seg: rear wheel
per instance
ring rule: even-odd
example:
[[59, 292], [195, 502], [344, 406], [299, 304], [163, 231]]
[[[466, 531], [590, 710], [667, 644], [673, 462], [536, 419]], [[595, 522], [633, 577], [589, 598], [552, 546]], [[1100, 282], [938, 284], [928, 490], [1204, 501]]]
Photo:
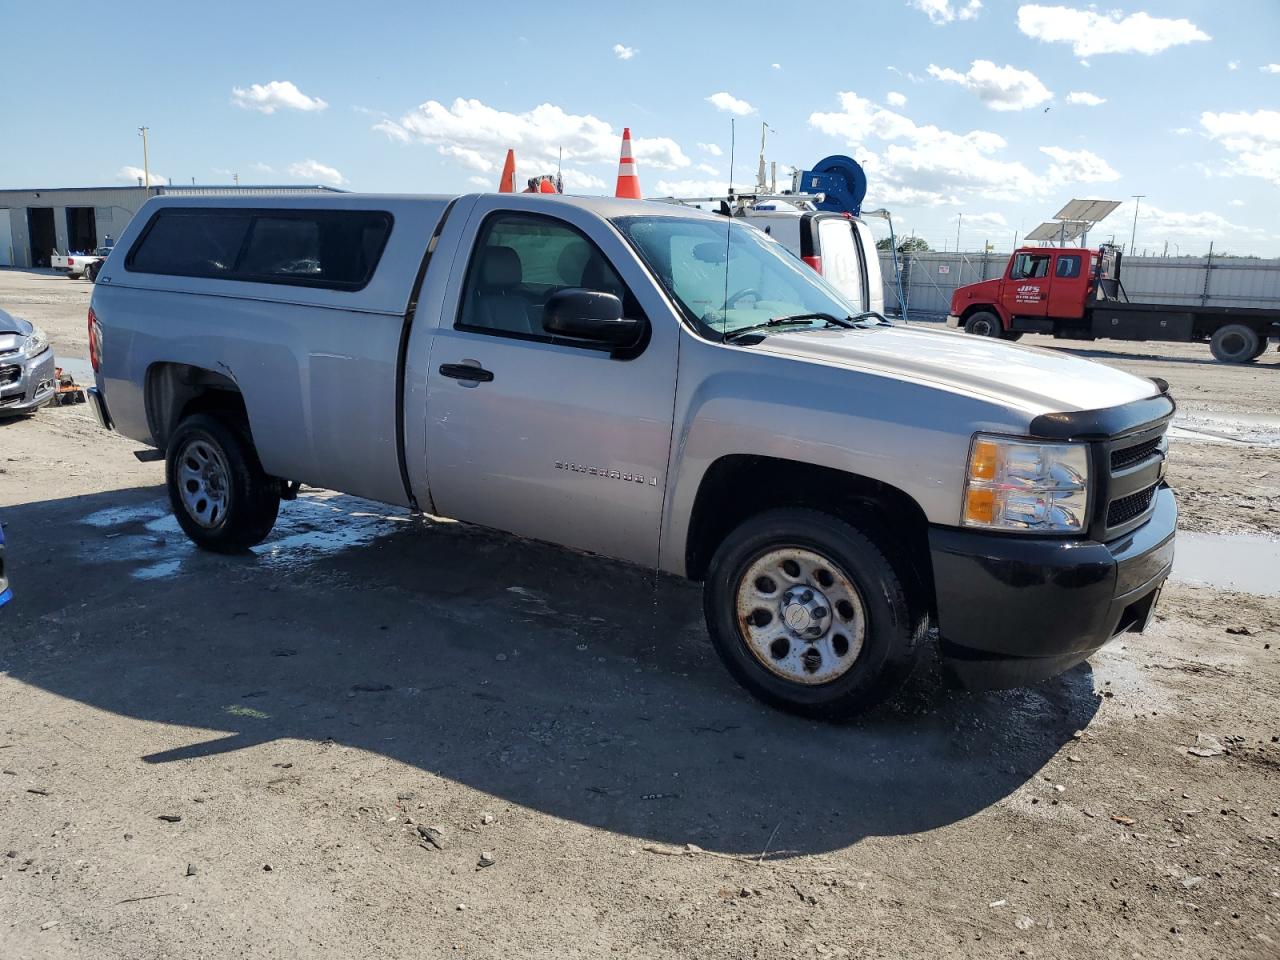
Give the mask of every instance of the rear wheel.
[[855, 527], [828, 515], [807, 509], [786, 508], [767, 511], [745, 522], [726, 538], [714, 556], [704, 591], [704, 615], [716, 649], [731, 674], [756, 697], [776, 707], [805, 715], [833, 719], [850, 716], [887, 696], [906, 678], [923, 649], [927, 618], [914, 615], [901, 578], [885, 555]]
[[1264, 337], [1259, 337], [1259, 345], [1250, 359], [1256, 359], [1262, 356], [1267, 350], [1269, 346], [1269, 340]]
[[1003, 332], [1000, 320], [996, 314], [986, 311], [980, 311], [973, 314], [966, 320], [964, 328], [967, 333], [975, 335], [1000, 338]]
[[91, 264], [86, 267], [84, 273], [84, 278], [91, 282], [96, 282], [96, 278], [98, 271], [98, 264]]
[[215, 552], [239, 552], [266, 539], [279, 513], [280, 482], [264, 473], [246, 429], [209, 414], [196, 414], [183, 420], [170, 438], [166, 460], [166, 480], [172, 509], [183, 530], [196, 545]]
[[1229, 324], [1215, 331], [1210, 341], [1211, 352], [1218, 361], [1229, 363], [1243, 363], [1255, 360], [1265, 349], [1266, 343], [1253, 328], [1242, 324]]

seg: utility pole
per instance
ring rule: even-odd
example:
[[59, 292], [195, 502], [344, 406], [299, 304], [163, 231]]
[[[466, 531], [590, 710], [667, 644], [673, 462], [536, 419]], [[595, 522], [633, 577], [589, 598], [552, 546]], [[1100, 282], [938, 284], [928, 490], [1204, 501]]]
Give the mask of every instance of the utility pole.
[[150, 187], [148, 140], [147, 136], [149, 129], [146, 125], [138, 128], [142, 138], [144, 155], [144, 186], [149, 189]]
[[1135, 252], [1136, 228], [1141, 199], [1145, 198], [1145, 195], [1132, 195], [1135, 200], [1135, 208], [1133, 224], [1131, 235], [1130, 249], [1129, 251], [1131, 255]]
[[233, 173], [232, 176], [234, 184], [237, 186], [239, 185], [239, 177], [238, 173]]
[[958, 214], [957, 225], [957, 235], [956, 252], [958, 253], [960, 249], [961, 223], [962, 223], [963, 214], [962, 212]]

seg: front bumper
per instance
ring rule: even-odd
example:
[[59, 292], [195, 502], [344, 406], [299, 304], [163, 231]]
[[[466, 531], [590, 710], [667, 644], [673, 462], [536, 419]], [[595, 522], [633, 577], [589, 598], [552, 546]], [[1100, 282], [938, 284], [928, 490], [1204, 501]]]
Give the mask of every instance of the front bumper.
[[943, 527], [930, 528], [930, 536], [943, 664], [950, 679], [972, 690], [1024, 685], [1049, 678], [1083, 661], [1111, 639], [1125, 632], [1142, 632], [1152, 614], [1157, 596], [1172, 567], [1177, 509], [1172, 491], [1163, 484], [1156, 494], [1153, 513], [1145, 524], [1110, 543], [982, 533]]
[[52, 349], [48, 349], [34, 357], [0, 358], [0, 417], [32, 412], [50, 401], [55, 394], [55, 361]]
[[948, 315], [946, 318], [946, 326], [950, 328], [960, 328], [960, 317], [956, 315]]

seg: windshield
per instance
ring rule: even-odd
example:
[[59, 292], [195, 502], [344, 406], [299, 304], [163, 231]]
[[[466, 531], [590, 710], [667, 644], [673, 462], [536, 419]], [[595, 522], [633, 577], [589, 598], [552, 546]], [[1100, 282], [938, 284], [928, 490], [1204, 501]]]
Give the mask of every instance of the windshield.
[[859, 311], [813, 270], [774, 239], [753, 228], [730, 220], [692, 219], [665, 217], [623, 217], [614, 221], [684, 311], [708, 335], [721, 340], [750, 328], [767, 329], [768, 322], [791, 318], [786, 329], [823, 326], [843, 320]]

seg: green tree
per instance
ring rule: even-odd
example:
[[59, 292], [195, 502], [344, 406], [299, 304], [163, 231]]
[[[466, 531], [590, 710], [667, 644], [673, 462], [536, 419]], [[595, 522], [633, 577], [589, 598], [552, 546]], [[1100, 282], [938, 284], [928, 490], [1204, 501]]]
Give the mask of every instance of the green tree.
[[[898, 253], [915, 253], [928, 252], [932, 249], [923, 238], [913, 236], [902, 240], [898, 245]], [[890, 250], [891, 242], [889, 238], [883, 238], [876, 243], [878, 250], [886, 251]]]

